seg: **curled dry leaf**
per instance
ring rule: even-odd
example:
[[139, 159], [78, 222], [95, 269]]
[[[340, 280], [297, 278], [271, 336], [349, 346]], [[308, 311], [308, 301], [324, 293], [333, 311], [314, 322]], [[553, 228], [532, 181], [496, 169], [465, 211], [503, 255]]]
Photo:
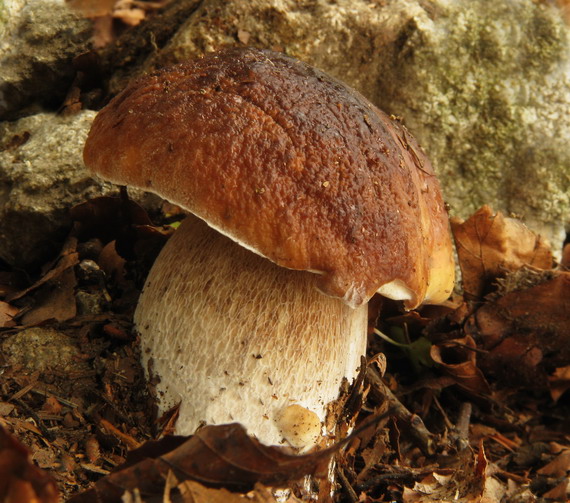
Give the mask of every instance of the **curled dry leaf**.
[[536, 387], [545, 385], [547, 381], [547, 369], [566, 366], [570, 358], [570, 272], [561, 272], [547, 271], [533, 274], [533, 281], [518, 281], [522, 285], [520, 289], [516, 287], [498, 298], [489, 300], [473, 314], [466, 327], [466, 332], [479, 340], [482, 347], [486, 351], [479, 364], [483, 372], [496, 376], [506, 383]]
[[13, 319], [20, 310], [6, 302], [0, 301], [0, 328], [11, 327], [15, 325], [15, 323]]
[[455, 218], [450, 221], [456, 244], [462, 276], [463, 287], [467, 298], [481, 298], [490, 284], [498, 277], [502, 277], [507, 271], [514, 271], [525, 265], [529, 265], [540, 269], [548, 269], [552, 268], [553, 258], [549, 246], [545, 240], [535, 234], [518, 220], [506, 217], [500, 212], [494, 213], [490, 207], [484, 206], [465, 221]]
[[552, 399], [556, 402], [564, 393], [570, 389], [570, 365], [566, 366], [555, 369], [554, 373], [548, 377], [549, 383], [550, 392]]
[[391, 408], [388, 412], [372, 418], [356, 430], [347, 438], [325, 449], [304, 455], [288, 454], [283, 448], [264, 445], [248, 435], [244, 427], [237, 423], [231, 424], [206, 426], [190, 437], [166, 437], [159, 441], [148, 442], [130, 454], [125, 464], [114, 472], [96, 482], [93, 488], [72, 498], [68, 503], [121, 502], [123, 494], [137, 490], [144, 496], [155, 496], [163, 494], [168, 481], [174, 476], [179, 484], [190, 480], [209, 487], [226, 488], [239, 491], [250, 491], [261, 484], [280, 487], [309, 475], [323, 480], [327, 477], [331, 458], [349, 441], [392, 414]]
[[[313, 475], [317, 477], [326, 477], [330, 458], [339, 448], [338, 444], [328, 449], [305, 455], [292, 455], [285, 453], [281, 448], [264, 446], [248, 435], [240, 424], [229, 424], [216, 426], [207, 426], [198, 431], [195, 435], [167, 452], [158, 443], [154, 443], [154, 451], [160, 454], [155, 457], [147, 457], [98, 481], [92, 489], [73, 498], [69, 503], [85, 503], [93, 501], [120, 502], [123, 492], [138, 489], [142, 495], [157, 495], [162, 493], [167, 476], [171, 471], [180, 482], [195, 481], [209, 486], [245, 490], [251, 490], [257, 482], [273, 485], [280, 485], [292, 480], [297, 480], [306, 475]], [[169, 446], [178, 444], [169, 440]]]
[[44, 472], [32, 464], [30, 455], [27, 449], [13, 437], [0, 427], [0, 501], [6, 502], [29, 503], [58, 503], [59, 497], [55, 482]]
[[489, 386], [482, 372], [477, 366], [477, 360], [476, 345], [472, 337], [468, 336], [460, 339], [456, 339], [431, 346], [430, 354], [433, 360], [461, 387], [475, 394], [485, 394], [490, 392]]
[[71, 236], [65, 243], [57, 259], [47, 268], [47, 272], [37, 281], [32, 285], [22, 290], [13, 292], [5, 299], [15, 304], [18, 300], [23, 306], [16, 316], [18, 324], [27, 325], [37, 324], [50, 319], [61, 321], [69, 320], [75, 316], [77, 311], [75, 297], [76, 278], [74, 268], [79, 262], [79, 256], [76, 250], [78, 240]]
[[539, 474], [551, 476], [557, 478], [568, 476], [570, 473], [570, 449], [565, 449], [557, 455], [558, 456], [549, 463], [537, 471]]
[[[259, 484], [244, 497], [242, 494], [233, 493], [223, 488], [208, 488], [194, 481], [186, 481], [178, 486], [183, 498], [184, 503], [242, 503], [246, 502], [251, 503], [275, 503], [276, 500], [269, 489]], [[299, 503], [302, 501], [291, 495], [286, 500], [280, 499], [284, 503]]]

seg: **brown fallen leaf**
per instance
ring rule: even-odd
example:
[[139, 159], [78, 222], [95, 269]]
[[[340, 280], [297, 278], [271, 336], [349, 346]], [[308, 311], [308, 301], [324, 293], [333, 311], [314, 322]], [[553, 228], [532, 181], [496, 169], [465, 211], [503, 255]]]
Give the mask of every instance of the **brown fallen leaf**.
[[[506, 383], [535, 387], [544, 386], [547, 382], [547, 369], [565, 366], [570, 359], [570, 273], [556, 271], [532, 272], [533, 278], [528, 287], [523, 280], [520, 288], [516, 287], [498, 298], [489, 300], [473, 314], [466, 326], [466, 332], [479, 340], [482, 348], [486, 351], [479, 360], [479, 367], [487, 374], [496, 376]], [[515, 275], [525, 275], [524, 271]]]
[[567, 391], [570, 389], [570, 365], [564, 367], [556, 368], [553, 374], [548, 377], [550, 393], [553, 400], [555, 402]]
[[330, 458], [354, 435], [360, 434], [392, 413], [391, 411], [373, 418], [355, 431], [350, 437], [326, 449], [305, 455], [289, 454], [279, 447], [266, 446], [249, 436], [241, 424], [206, 426], [187, 439], [183, 437], [168, 437], [156, 442], [149, 442], [131, 453], [124, 466], [95, 483], [93, 488], [72, 498], [68, 503], [119, 502], [126, 491], [138, 490], [142, 496], [162, 495], [166, 481], [173, 474], [179, 482], [192, 481], [208, 486], [235, 490], [250, 491], [259, 483], [272, 486], [281, 486], [309, 475], [319, 478], [327, 478]]
[[548, 500], [549, 499], [555, 501], [565, 501], [567, 502], [570, 496], [570, 478], [565, 477], [559, 484], [552, 489], [543, 494], [543, 498]]
[[518, 220], [506, 217], [500, 212], [494, 213], [490, 207], [484, 205], [466, 221], [454, 218], [450, 221], [456, 244], [462, 276], [463, 288], [467, 299], [480, 299], [495, 279], [502, 276], [508, 271], [514, 271], [525, 265], [529, 265], [539, 269], [550, 269], [554, 261], [548, 244], [542, 237], [535, 234]]
[[[244, 497], [243, 494], [233, 493], [223, 488], [209, 488], [193, 481], [186, 481], [177, 486], [182, 495], [184, 503], [244, 503], [245, 500], [249, 503], [274, 503], [276, 500], [269, 489], [260, 484], [256, 484], [255, 488]], [[302, 501], [291, 495], [285, 500], [279, 500], [285, 503], [299, 503]]]
[[46, 268], [47, 272], [37, 281], [32, 285], [22, 290], [17, 291], [10, 294], [5, 299], [10, 302], [21, 298], [38, 289], [48, 283], [54, 281], [66, 270], [74, 266], [79, 262], [77, 250], [77, 239], [71, 236], [64, 244], [56, 260]]
[[79, 255], [77, 251], [77, 238], [69, 237], [64, 244], [60, 253], [56, 259], [45, 268], [46, 272], [32, 285], [22, 290], [13, 292], [6, 297], [8, 301], [19, 305], [20, 309], [14, 317], [18, 324], [25, 325], [35, 325], [51, 319], [59, 321], [65, 321], [74, 317], [77, 311], [75, 297], [76, 278], [74, 268], [79, 262]]
[[142, 495], [160, 494], [168, 474], [171, 470], [179, 481], [193, 480], [211, 486], [221, 486], [234, 489], [249, 490], [258, 482], [274, 485], [283, 484], [290, 480], [296, 480], [306, 475], [326, 476], [329, 461], [334, 451], [325, 450], [312, 454], [298, 456], [286, 454], [279, 448], [265, 446], [249, 436], [240, 424], [229, 424], [216, 426], [206, 426], [178, 447], [154, 459], [148, 458], [123, 470], [113, 473], [97, 482], [93, 489], [72, 499], [70, 503], [81, 503], [91, 501], [95, 494], [100, 501], [110, 502], [119, 501], [124, 491], [138, 488]]
[[77, 308], [75, 294], [75, 288], [77, 284], [76, 278], [74, 270], [71, 267], [61, 272], [61, 274], [51, 282], [38, 290], [34, 296], [34, 303], [33, 307], [19, 318], [19, 322], [23, 325], [35, 325], [51, 319], [59, 321], [65, 321], [73, 318], [77, 313]]
[[19, 309], [13, 306], [6, 302], [0, 301], [0, 328], [12, 327], [16, 324], [13, 319], [19, 311]]
[[105, 273], [110, 280], [119, 285], [124, 282], [125, 272], [126, 260], [119, 255], [116, 250], [116, 241], [114, 240], [104, 246], [97, 260], [98, 265]]
[[490, 388], [483, 374], [477, 365], [477, 360], [476, 345], [472, 337], [467, 336], [460, 339], [455, 339], [441, 343], [432, 345], [430, 355], [435, 362], [461, 387], [466, 390], [476, 394], [486, 394], [490, 393]]
[[127, 229], [134, 225], [151, 225], [152, 223], [145, 210], [135, 202], [128, 198], [125, 192], [119, 197], [103, 196], [91, 199], [75, 206], [70, 209], [71, 218], [76, 222], [77, 231], [80, 236], [87, 232], [90, 237], [98, 237], [105, 243], [118, 238], [124, 234]]
[[538, 470], [537, 473], [558, 478], [570, 475], [570, 449], [566, 449], [561, 452], [549, 463]]
[[32, 464], [30, 454], [26, 448], [0, 426], [0, 501], [14, 503], [58, 503], [59, 499], [56, 483], [43, 471]]

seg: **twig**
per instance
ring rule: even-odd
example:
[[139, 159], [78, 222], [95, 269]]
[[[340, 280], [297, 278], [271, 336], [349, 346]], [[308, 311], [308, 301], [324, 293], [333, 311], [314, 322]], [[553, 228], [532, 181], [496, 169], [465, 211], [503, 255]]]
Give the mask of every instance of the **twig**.
[[43, 423], [43, 422], [38, 416], [36, 412], [24, 402], [19, 399], [11, 400], [14, 402], [26, 412], [35, 422], [37, 427], [41, 432], [44, 437], [51, 443], [54, 439], [54, 434], [47, 429]]
[[376, 398], [387, 402], [388, 406], [392, 409], [397, 418], [409, 426], [412, 433], [415, 438], [419, 443], [422, 450], [425, 454], [431, 455], [435, 453], [433, 434], [428, 431], [424, 424], [422, 419], [417, 415], [410, 412], [398, 399], [384, 383], [375, 368], [368, 367], [367, 372], [367, 378], [372, 386], [371, 392], [376, 395]]
[[472, 404], [469, 402], [465, 402], [461, 404], [456, 427], [458, 437], [457, 440], [457, 445], [459, 450], [463, 450], [469, 446], [469, 426], [471, 417], [472, 409]]
[[446, 426], [449, 430], [455, 430], [456, 428], [452, 422], [450, 420], [447, 414], [439, 401], [436, 396], [433, 396], [433, 400], [436, 407], [438, 409], [442, 416]]
[[336, 473], [342, 485], [346, 492], [351, 503], [356, 503], [360, 500], [354, 489], [346, 477], [344, 471], [341, 467], [337, 465]]

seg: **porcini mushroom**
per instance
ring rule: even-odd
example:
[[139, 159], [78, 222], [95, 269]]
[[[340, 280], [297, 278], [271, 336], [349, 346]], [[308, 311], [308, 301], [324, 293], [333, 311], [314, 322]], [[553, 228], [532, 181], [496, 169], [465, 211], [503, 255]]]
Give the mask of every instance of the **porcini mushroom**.
[[415, 308], [423, 302], [438, 303], [449, 297], [453, 283], [453, 262], [446, 210], [430, 163], [408, 131], [347, 86], [316, 69], [284, 55], [263, 49], [228, 49], [157, 72], [133, 82], [96, 116], [83, 153], [86, 165], [108, 181], [152, 191], [196, 215], [186, 219], [165, 246], [151, 270], [135, 313], [135, 324], [141, 336], [143, 361], [150, 375], [160, 378], [157, 388], [161, 411], [181, 402], [177, 432], [189, 435], [202, 423], [240, 422], [265, 444], [287, 443], [304, 449], [318, 441], [328, 404], [337, 398], [342, 381], [354, 377], [366, 347], [367, 302], [376, 292]]

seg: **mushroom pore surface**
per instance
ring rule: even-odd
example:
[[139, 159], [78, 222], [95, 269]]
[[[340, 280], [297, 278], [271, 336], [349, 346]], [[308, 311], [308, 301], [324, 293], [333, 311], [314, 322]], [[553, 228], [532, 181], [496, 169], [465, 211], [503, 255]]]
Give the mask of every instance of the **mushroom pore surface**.
[[357, 92], [320, 71], [282, 54], [249, 48], [228, 49], [157, 72], [133, 82], [97, 115], [85, 146], [84, 157], [87, 166], [107, 180], [152, 191], [194, 213], [222, 233], [277, 264], [290, 269], [318, 272], [318, 287], [328, 295], [338, 297], [354, 307], [365, 303], [375, 292], [404, 301], [409, 309], [423, 302], [441, 302], [449, 296], [453, 283], [453, 263], [447, 217], [438, 183], [427, 157], [404, 127], [373, 106]]
[[315, 289], [315, 274], [284, 269], [236, 244], [194, 217], [188, 217], [167, 243], [153, 266], [135, 314], [135, 322], [140, 333], [144, 366], [152, 376], [158, 376], [157, 393], [162, 413], [180, 402], [180, 413], [176, 428], [179, 434], [191, 434], [202, 423], [215, 424], [239, 421], [264, 444], [279, 444], [285, 440], [294, 447], [308, 448], [319, 440], [327, 404], [337, 399], [342, 379], [353, 379], [366, 348], [367, 326], [367, 307], [351, 308], [340, 300], [322, 295]]

